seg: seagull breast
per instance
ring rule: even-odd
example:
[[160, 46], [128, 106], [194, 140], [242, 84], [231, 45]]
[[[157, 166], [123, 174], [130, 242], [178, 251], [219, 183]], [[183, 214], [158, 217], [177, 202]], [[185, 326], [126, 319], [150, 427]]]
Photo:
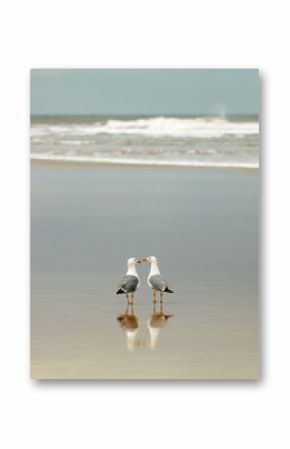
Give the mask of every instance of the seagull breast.
[[168, 286], [166, 280], [159, 274], [160, 275], [155, 275], [149, 276], [148, 281], [149, 286], [153, 289], [161, 291], [164, 291]]

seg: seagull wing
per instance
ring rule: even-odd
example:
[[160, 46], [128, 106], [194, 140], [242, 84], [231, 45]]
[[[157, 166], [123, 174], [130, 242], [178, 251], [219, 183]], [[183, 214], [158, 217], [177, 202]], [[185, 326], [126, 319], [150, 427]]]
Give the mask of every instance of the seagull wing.
[[139, 282], [137, 277], [132, 275], [126, 275], [121, 282], [116, 293], [118, 294], [134, 292], [137, 289], [138, 285]]
[[154, 275], [149, 278], [149, 281], [152, 288], [157, 290], [164, 291], [168, 286], [166, 280], [160, 275]]

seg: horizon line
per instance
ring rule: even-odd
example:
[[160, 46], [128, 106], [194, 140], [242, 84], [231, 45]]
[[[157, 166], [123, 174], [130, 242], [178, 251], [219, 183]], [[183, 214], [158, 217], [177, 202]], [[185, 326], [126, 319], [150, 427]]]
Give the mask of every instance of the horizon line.
[[196, 116], [215, 117], [222, 117], [245, 116], [259, 116], [259, 112], [255, 113], [251, 112], [235, 113], [220, 114], [216, 113], [190, 113], [192, 114], [184, 113], [152, 113], [154, 114], [146, 113], [132, 113], [128, 114], [120, 113], [95, 113], [91, 112], [85, 113], [68, 113], [62, 112], [64, 113], [30, 113], [30, 117], [37, 116], [82, 116], [111, 117], [134, 117], [138, 116], [155, 117], [192, 117]]

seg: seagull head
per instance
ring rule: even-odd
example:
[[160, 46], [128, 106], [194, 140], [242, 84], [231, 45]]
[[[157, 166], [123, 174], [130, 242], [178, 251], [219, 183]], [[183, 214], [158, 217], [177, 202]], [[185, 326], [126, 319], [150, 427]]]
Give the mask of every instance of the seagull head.
[[141, 263], [137, 261], [140, 259], [134, 258], [129, 258], [127, 262], [128, 266], [131, 266], [136, 264], [137, 263]]

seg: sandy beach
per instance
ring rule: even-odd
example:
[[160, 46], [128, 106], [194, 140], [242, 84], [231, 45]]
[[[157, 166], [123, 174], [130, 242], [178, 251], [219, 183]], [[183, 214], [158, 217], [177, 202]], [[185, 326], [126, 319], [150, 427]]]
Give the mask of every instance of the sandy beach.
[[[254, 379], [259, 376], [257, 243], [258, 239], [258, 171], [250, 171], [161, 168], [152, 170], [147, 168], [101, 167], [51, 165], [31, 164], [31, 377], [37, 379], [126, 379]], [[125, 311], [124, 296], [113, 294], [126, 268], [126, 259], [131, 256], [140, 256], [157, 255], [163, 273], [176, 293], [165, 297], [164, 312], [173, 315], [159, 331], [155, 350], [150, 349], [150, 333], [146, 323], [152, 314], [151, 292], [146, 282], [149, 265], [139, 266], [141, 285], [138, 292], [134, 311], [138, 322], [138, 330], [134, 343], [134, 351], [128, 351], [127, 337], [116, 318]]]

